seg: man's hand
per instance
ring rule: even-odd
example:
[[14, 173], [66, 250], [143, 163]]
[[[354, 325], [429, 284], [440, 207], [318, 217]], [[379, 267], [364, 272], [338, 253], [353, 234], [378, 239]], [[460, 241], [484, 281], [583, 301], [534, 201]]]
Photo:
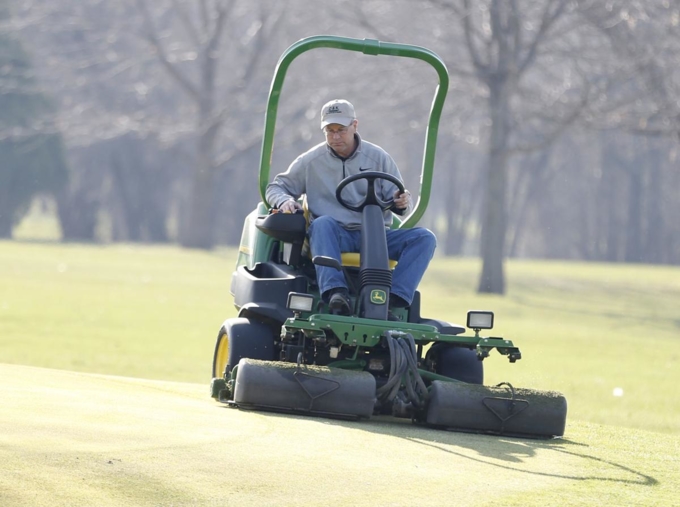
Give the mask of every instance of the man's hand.
[[284, 202], [279, 208], [279, 211], [285, 213], [295, 213], [295, 211], [299, 209], [301, 210], [302, 206], [296, 201], [292, 199], [288, 199], [290, 200]]
[[398, 209], [406, 209], [410, 203], [411, 197], [410, 191], [406, 190], [402, 193], [398, 190], [394, 193], [394, 207]]

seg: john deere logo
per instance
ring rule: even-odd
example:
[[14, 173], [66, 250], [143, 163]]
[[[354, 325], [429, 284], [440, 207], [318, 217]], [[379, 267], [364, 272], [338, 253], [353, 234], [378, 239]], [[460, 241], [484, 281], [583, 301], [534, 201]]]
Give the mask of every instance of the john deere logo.
[[330, 106], [327, 111], [327, 114], [338, 114], [341, 112], [339, 107], [336, 105], [332, 105], [334, 106]]
[[381, 290], [373, 290], [370, 295], [370, 299], [372, 303], [377, 304], [385, 304], [386, 302], [386, 295], [385, 291]]

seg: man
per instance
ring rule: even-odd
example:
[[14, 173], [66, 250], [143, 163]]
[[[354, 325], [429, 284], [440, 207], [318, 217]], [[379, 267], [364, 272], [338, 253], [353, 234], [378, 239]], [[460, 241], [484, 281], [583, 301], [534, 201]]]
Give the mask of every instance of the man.
[[[326, 256], [340, 260], [341, 252], [359, 252], [362, 213], [349, 210], [336, 201], [335, 189], [341, 180], [363, 171], [380, 171], [394, 176], [403, 181], [395, 163], [388, 153], [378, 146], [363, 140], [357, 132], [358, 122], [353, 105], [345, 100], [332, 100], [323, 106], [321, 112], [321, 127], [327, 142], [319, 144], [297, 158], [284, 173], [278, 174], [266, 189], [266, 198], [269, 204], [284, 212], [291, 213], [302, 208], [296, 199], [306, 193], [311, 222], [308, 232], [312, 254]], [[393, 274], [393, 281], [390, 298], [390, 307], [406, 307], [410, 305], [418, 285], [434, 253], [437, 240], [432, 232], [424, 228], [390, 229], [393, 212], [401, 216], [412, 208], [410, 191], [401, 193], [393, 183], [385, 180], [375, 180], [378, 197], [384, 200], [395, 199], [391, 210], [384, 213], [389, 258], [398, 262]], [[333, 313], [347, 315], [351, 314], [351, 303], [344, 274], [331, 267], [316, 266], [317, 280], [322, 297]], [[366, 186], [358, 182], [345, 188], [342, 196], [349, 202], [363, 202]]]

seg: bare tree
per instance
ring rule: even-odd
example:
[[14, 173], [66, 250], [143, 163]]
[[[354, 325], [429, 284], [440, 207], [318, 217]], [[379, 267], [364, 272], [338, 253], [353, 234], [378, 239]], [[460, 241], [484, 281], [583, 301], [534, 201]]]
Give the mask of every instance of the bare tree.
[[[61, 215], [67, 220], [71, 203], [91, 211], [95, 222], [101, 206], [114, 206], [105, 210], [112, 220], [114, 229], [127, 234], [120, 239], [134, 240], [138, 235], [129, 225], [147, 220], [139, 214], [144, 209], [166, 222], [179, 222], [178, 235], [183, 245], [209, 248], [214, 242], [215, 215], [225, 211], [216, 204], [220, 177], [230, 161], [259, 143], [261, 119], [257, 94], [264, 95], [276, 56], [271, 50], [286, 2], [200, 1], [169, 0], [158, 2], [131, 0], [109, 3], [87, 0], [55, 3], [39, 0], [22, 6], [20, 16], [12, 28], [28, 41], [39, 63], [37, 74], [43, 87], [52, 91], [59, 101], [57, 127], [65, 132], [67, 145], [72, 152], [97, 146], [105, 152], [114, 138], [120, 138], [119, 148], [128, 145], [141, 150], [158, 149], [158, 159], [167, 161], [166, 152], [178, 155], [161, 171], [145, 157], [126, 157], [124, 175], [120, 157], [73, 156], [75, 161], [86, 165], [74, 167], [73, 186], [79, 181], [99, 182], [88, 190], [88, 206], [81, 197], [86, 193], [75, 188], [65, 189]], [[121, 213], [118, 203], [137, 202], [146, 199]], [[154, 225], [154, 237], [168, 236]], [[171, 209], [176, 218], [160, 216]], [[263, 59], [267, 70], [267, 77], [262, 77]]]
[[680, 136], [680, 38], [678, 31], [680, 8], [679, 3], [660, 0], [623, 0], [618, 2], [605, 4], [594, 1], [581, 1], [580, 7], [585, 19], [605, 35], [619, 64], [619, 73], [608, 88], [607, 100], [590, 105], [586, 119], [591, 128], [620, 132], [607, 138], [621, 139], [609, 155], [613, 166], [607, 170], [617, 172], [612, 178], [626, 182], [627, 193], [609, 204], [615, 209], [620, 202], [626, 202], [626, 209], [619, 212], [625, 215], [620, 221], [624, 223], [617, 259], [629, 262], [671, 262], [675, 256], [672, 251], [664, 251], [664, 237], [673, 237], [676, 233], [672, 224], [666, 217], [679, 212], [663, 197], [675, 180], [673, 171], [663, 169], [674, 156], [674, 150], [668, 150], [670, 143], [657, 141], [658, 137], [672, 139], [676, 144]]
[[37, 82], [31, 59], [13, 26], [14, 20], [7, 1], [0, 0], [0, 238], [11, 238], [13, 228], [23, 217], [35, 195], [42, 192], [53, 195], [59, 193], [64, 186], [67, 173], [62, 138], [54, 127], [53, 116], [54, 107], [48, 95], [42, 92]]
[[[96, 239], [99, 219], [106, 199], [104, 194], [122, 191], [117, 180], [110, 178], [111, 161], [101, 153], [94, 153], [98, 149], [115, 143], [116, 138], [141, 140], [158, 135], [158, 131], [148, 119], [155, 99], [149, 100], [148, 89], [139, 71], [147, 66], [147, 60], [139, 49], [139, 41], [123, 28], [135, 26], [134, 10], [128, 1], [104, 3], [85, 0], [81, 2], [64, 1], [57, 4], [39, 0], [17, 6], [17, 15], [11, 28], [26, 44], [35, 60], [35, 77], [42, 91], [54, 98], [53, 122], [42, 126], [63, 134], [69, 161], [68, 181], [56, 195], [57, 210], [64, 240], [91, 241]], [[133, 187], [145, 177], [143, 162], [138, 160], [135, 168], [128, 173], [126, 184]], [[147, 203], [157, 202], [154, 195], [146, 198]], [[115, 213], [110, 213], [116, 229]], [[136, 222], [144, 221], [137, 216]]]
[[[578, 66], [567, 63], [581, 42], [576, 32], [579, 26], [575, 17], [575, 4], [567, 0], [546, 0], [528, 3], [515, 1], [488, 0], [481, 2], [466, 0], [430, 0], [432, 4], [456, 22], [457, 31], [449, 31], [449, 45], [465, 44], [468, 66], [463, 62], [452, 65], [453, 72], [473, 78], [484, 86], [489, 121], [487, 153], [487, 166], [480, 246], [483, 265], [478, 287], [479, 292], [504, 294], [505, 284], [503, 261], [505, 256], [507, 228], [508, 160], [513, 152], [541, 148], [552, 142], [577, 117], [589, 93], [587, 82], [579, 76]], [[532, 139], [528, 144], [521, 139]]]
[[579, 7], [585, 20], [602, 32], [609, 42], [613, 55], [618, 61], [620, 72], [610, 86], [608, 100], [592, 105], [589, 118], [595, 128], [617, 128], [641, 135], [680, 135], [680, 68], [680, 36], [678, 30], [680, 15], [680, 4], [663, 0], [624, 0], [606, 3], [582, 0]]
[[[112, 240], [179, 240], [186, 245], [208, 247], [215, 241], [236, 241], [244, 217], [257, 197], [257, 161], [266, 96], [276, 60], [289, 44], [305, 36], [328, 33], [423, 45], [439, 53], [450, 69], [450, 88], [440, 128], [435, 175], [436, 183], [423, 224], [436, 229], [446, 254], [475, 254], [481, 246], [485, 266], [478, 288], [490, 292], [504, 292], [503, 257], [507, 255], [674, 262], [680, 237], [674, 217], [679, 211], [672, 189], [678, 185], [677, 154], [678, 110], [680, 55], [677, 31], [679, 5], [662, 0], [622, 0], [618, 2], [541, 0], [534, 2], [483, 0], [364, 1], [349, 10], [347, 2], [311, 6], [302, 1], [130, 0], [103, 2], [96, 0], [33, 1], [16, 4], [13, 20], [0, 24], [0, 33], [19, 37], [33, 58], [36, 92], [55, 97], [55, 120], [32, 124], [42, 133], [63, 132], [70, 163], [70, 179], [59, 200], [65, 235], [85, 240], [110, 222]], [[424, 126], [431, 97], [432, 76], [417, 64], [326, 49], [296, 59], [281, 95], [272, 172], [283, 170], [298, 153], [321, 140], [315, 124], [320, 105], [337, 95], [352, 98], [361, 114], [361, 134], [392, 152], [411, 188], [417, 184]]]
[[[251, 86], [268, 43], [282, 19], [285, 3], [259, 2], [256, 8], [245, 11], [240, 10], [240, 3], [234, 0], [221, 2], [206, 0], [194, 2], [171, 1], [162, 8], [145, 0], [137, 0], [137, 4], [144, 17], [144, 35], [151, 45], [160, 63], [170, 77], [185, 93], [193, 105], [196, 137], [196, 148], [193, 166], [188, 218], [180, 229], [180, 243], [186, 247], [211, 248], [214, 244], [214, 227], [218, 196], [215, 191], [219, 172], [226, 159], [252, 145], [259, 137], [242, 129], [235, 129], [226, 140], [234, 143], [232, 149], [226, 149], [222, 129], [229, 119], [234, 120], [244, 112], [242, 101], [245, 97], [244, 91]], [[168, 30], [162, 34], [158, 29], [155, 18], [172, 17]], [[244, 63], [236, 68], [229, 65], [229, 57], [234, 58], [238, 52], [243, 53], [237, 61]], [[222, 141], [222, 148], [218, 148], [218, 140]]]

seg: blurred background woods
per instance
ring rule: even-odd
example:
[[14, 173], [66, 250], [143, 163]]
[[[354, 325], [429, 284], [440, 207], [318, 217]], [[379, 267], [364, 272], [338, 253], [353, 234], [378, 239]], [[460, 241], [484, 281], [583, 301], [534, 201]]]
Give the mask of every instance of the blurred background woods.
[[[370, 0], [309, 3], [301, 0], [102, 0], [19, 1], [0, 0], [0, 238], [17, 237], [26, 218], [37, 213], [55, 216], [55, 238], [66, 241], [117, 242], [175, 242], [194, 249], [238, 244], [243, 220], [259, 200], [257, 177], [266, 98], [277, 59], [290, 44], [306, 36], [328, 34], [420, 45], [437, 52], [447, 64], [452, 80], [439, 133], [432, 201], [422, 222], [439, 236], [439, 255], [480, 255], [484, 261], [478, 289], [482, 292], [504, 293], [503, 257], [518, 257], [680, 264], [680, 151], [680, 3], [675, 0], [481, 0]], [[426, 64], [324, 49], [305, 53], [290, 66], [280, 104], [271, 174], [284, 170], [296, 155], [323, 140], [317, 124], [320, 106], [331, 98], [346, 97], [356, 106], [362, 135], [391, 152], [411, 189], [418, 188], [425, 127], [437, 77]]]

